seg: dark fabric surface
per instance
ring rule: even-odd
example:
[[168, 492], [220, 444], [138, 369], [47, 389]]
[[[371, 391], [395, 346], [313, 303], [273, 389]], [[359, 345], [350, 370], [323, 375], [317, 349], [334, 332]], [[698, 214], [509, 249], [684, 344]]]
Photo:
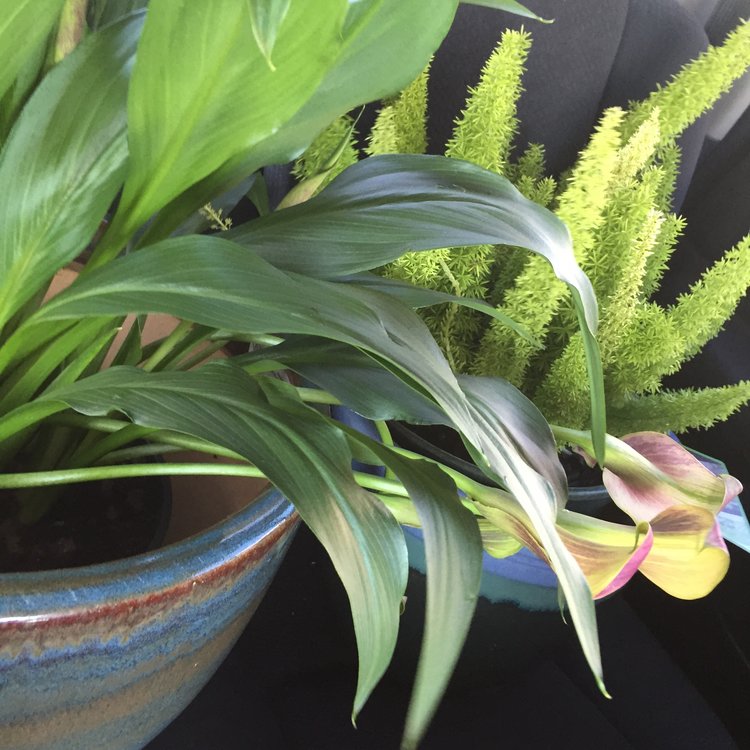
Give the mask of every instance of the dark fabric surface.
[[[621, 596], [597, 606], [607, 685], [614, 698], [609, 701], [598, 694], [570, 626], [564, 626], [558, 613], [526, 613], [510, 605], [493, 605], [481, 600], [468, 644], [448, 693], [423, 744], [423, 750], [491, 749], [496, 747], [686, 750], [727, 750], [736, 747], [718, 719]], [[413, 636], [421, 620], [424, 593], [423, 578], [416, 573], [411, 576], [407, 609], [395, 661], [362, 713], [355, 731], [349, 720], [356, 676], [354, 644], [346, 599], [323, 549], [306, 529], [301, 529], [269, 593], [238, 643], [215, 677], [178, 720], [147, 747], [151, 750], [394, 750], [398, 747], [418, 645]], [[536, 649], [518, 654], [531, 621]]]
[[[611, 748], [713, 750], [750, 745], [750, 727], [746, 715], [750, 684], [748, 661], [750, 557], [734, 549], [730, 574], [711, 596], [697, 603], [672, 600], [641, 578], [598, 607], [605, 673], [613, 701], [599, 697], [573, 634], [556, 613], [524, 613], [481, 603], [470, 638], [447, 696], [423, 745], [426, 750], [500, 748]], [[355, 646], [346, 599], [324, 552], [306, 530], [301, 530], [264, 603], [218, 674], [178, 720], [150, 745], [148, 750], [228, 750], [254, 748], [261, 750], [387, 750], [397, 748], [415, 663], [423, 588], [414, 574], [395, 661], [353, 730], [348, 719], [356, 680]], [[706, 46], [702, 25], [669, 0], [527, 0], [536, 11], [558, 19], [548, 28], [525, 22], [536, 39], [522, 104], [520, 140], [545, 143], [553, 170], [565, 169], [585, 142], [602, 107], [643, 96]], [[689, 227], [664, 293], [673, 296], [748, 229], [750, 170], [750, 116], [746, 115], [725, 140], [700, 154], [706, 125], [699, 123], [683, 143], [687, 151], [680, 188]], [[476, 81], [481, 67], [504, 27], [518, 20], [486, 9], [463, 7], [456, 26], [435, 60], [432, 79], [431, 149], [439, 154], [463, 101], [466, 85]], [[726, 333], [680, 375], [682, 383], [719, 384], [750, 377], [750, 309], [746, 302]], [[694, 446], [723, 458], [750, 487], [749, 417], [747, 411], [725, 425], [689, 439]], [[286, 173], [278, 170], [271, 177], [282, 184]], [[722, 721], [736, 738], [735, 746]]]
[[518, 110], [520, 125], [518, 143], [520, 148], [531, 142], [543, 143], [547, 151], [550, 171], [556, 174], [571, 165], [599, 117], [600, 104], [617, 51], [625, 23], [628, 6], [627, 0], [589, 0], [585, 2], [561, 3], [557, 0], [540, 0], [532, 6], [541, 16], [556, 19], [552, 25], [541, 25], [485, 8], [465, 5], [460, 7], [452, 29], [436, 56], [431, 69], [429, 139], [431, 153], [442, 153], [453, 128], [453, 123], [464, 105], [467, 87], [477, 83], [482, 66], [498, 42], [503, 29], [524, 27], [532, 33], [533, 41], [525, 84], [530, 95], [522, 95]]

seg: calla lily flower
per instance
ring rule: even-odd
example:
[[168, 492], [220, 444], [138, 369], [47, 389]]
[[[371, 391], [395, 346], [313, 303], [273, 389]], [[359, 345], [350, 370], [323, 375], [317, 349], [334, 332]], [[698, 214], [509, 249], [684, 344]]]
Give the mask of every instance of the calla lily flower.
[[607, 442], [607, 458], [603, 473], [603, 482], [614, 502], [635, 521], [650, 521], [666, 509], [682, 504], [702, 508], [716, 515], [728, 502], [742, 491], [742, 485], [728, 474], [715, 475], [679, 443], [667, 435], [653, 432], [642, 432], [625, 436], [621, 439], [609, 438]]
[[654, 534], [653, 548], [640, 567], [641, 572], [666, 592], [678, 598], [693, 599], [707, 595], [725, 576], [729, 563], [729, 555], [715, 516], [728, 502], [742, 491], [742, 485], [728, 474], [715, 475], [679, 443], [667, 435], [653, 432], [642, 432], [611, 440], [607, 447], [607, 462], [603, 471], [603, 481], [613, 501], [636, 522], [649, 522]]
[[[633, 576], [652, 549], [653, 533], [648, 523], [641, 523], [634, 527], [605, 521], [562, 509], [557, 516], [556, 527], [563, 542], [579, 564], [594, 598], [602, 598], [622, 587]], [[549, 563], [549, 559], [528, 518], [519, 506], [514, 506], [503, 493], [491, 490], [482, 494], [482, 502], [476, 502], [477, 508], [492, 525], [518, 540], [539, 557]], [[489, 553], [498, 557], [513, 553], [517, 549], [509, 548], [499, 554], [496, 546], [487, 543], [483, 532], [484, 547]]]
[[[660, 433], [642, 432], [619, 439], [608, 437], [603, 481], [612, 499], [634, 522], [634, 526], [608, 522], [566, 510], [559, 510], [556, 523], [560, 536], [581, 567], [595, 599], [604, 597], [621, 587], [639, 570], [663, 590], [677, 598], [694, 599], [707, 595], [722, 580], [728, 568], [729, 556], [715, 515], [743, 490], [741, 484], [728, 474], [714, 475], [678, 442]], [[542, 559], [549, 560], [527, 516], [505, 493], [490, 491], [477, 500], [477, 508], [489, 522], [517, 539]], [[565, 430], [565, 439], [586, 450], [590, 442], [586, 434]], [[593, 465], [595, 461], [582, 451], [582, 455]]]
[[729, 554], [714, 514], [701, 508], [686, 505], [669, 508], [658, 515], [651, 522], [654, 538], [652, 550], [640, 566], [640, 571], [654, 583], [672, 596], [682, 599], [697, 599], [710, 593], [726, 574], [729, 564]]
[[576, 559], [584, 574], [595, 599], [603, 598], [625, 585], [633, 576], [651, 553], [654, 542], [654, 532], [648, 523], [641, 523], [634, 527], [600, 520], [581, 514], [563, 510], [558, 517], [557, 527], [563, 542]]

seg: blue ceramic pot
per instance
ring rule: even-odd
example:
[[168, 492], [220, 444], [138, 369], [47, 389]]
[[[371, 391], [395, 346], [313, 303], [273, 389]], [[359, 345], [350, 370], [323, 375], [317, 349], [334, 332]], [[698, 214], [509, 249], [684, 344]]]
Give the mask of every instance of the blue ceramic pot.
[[[557, 578], [548, 564], [523, 547], [519, 552], [501, 560], [483, 552], [483, 571], [479, 595], [491, 603], [510, 603], [531, 611], [559, 611]], [[394, 435], [398, 443], [433, 458], [481, 482], [488, 482], [487, 478], [475, 465], [463, 460], [432, 444], [403, 425], [392, 425]], [[604, 486], [574, 487], [569, 489], [568, 508], [591, 515], [611, 501]], [[426, 567], [422, 533], [420, 529], [404, 527], [410, 566], [424, 575]], [[331, 416], [378, 440], [378, 434], [371, 422], [343, 407], [333, 407]]]
[[107, 564], [43, 572], [0, 575], [0, 749], [5, 750], [84, 750], [91, 749], [121, 750], [141, 748], [190, 702], [225, 657], [260, 602], [290, 542], [298, 518], [289, 502], [274, 490], [267, 490], [257, 500], [208, 530], [157, 551]]

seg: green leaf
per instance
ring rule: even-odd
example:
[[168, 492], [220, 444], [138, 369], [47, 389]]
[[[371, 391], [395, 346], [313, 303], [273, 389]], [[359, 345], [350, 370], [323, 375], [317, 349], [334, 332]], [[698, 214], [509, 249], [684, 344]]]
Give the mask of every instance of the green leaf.
[[226, 236], [250, 247], [278, 267], [323, 278], [343, 276], [385, 265], [407, 251], [428, 250], [456, 245], [505, 244], [524, 247], [545, 257], [564, 281], [580, 289], [586, 300], [586, 313], [593, 329], [597, 324], [596, 302], [587, 279], [575, 262], [568, 228], [552, 213], [524, 197], [507, 179], [467, 162], [429, 155], [383, 155], [362, 160], [339, 175], [316, 198], [235, 228]]
[[323, 278], [344, 276], [384, 265], [407, 251], [489, 244], [525, 247], [547, 259], [558, 277], [569, 286], [579, 318], [585, 349], [591, 390], [592, 426], [599, 461], [603, 460], [606, 425], [603, 377], [598, 346], [594, 336], [598, 323], [597, 304], [591, 283], [576, 263], [569, 230], [555, 215], [521, 195], [507, 179], [463, 161], [423, 155], [370, 157], [345, 170], [321, 194], [305, 203], [273, 214], [229, 231], [228, 237], [250, 247], [278, 267]]
[[96, 30], [116, 21], [136, 11], [144, 10], [147, 7], [149, 0], [90, 0], [87, 16], [91, 29]]
[[208, 441], [238, 453], [253, 463], [293, 502], [301, 516], [325, 546], [349, 595], [358, 647], [360, 666], [354, 710], [357, 714], [390, 661], [397, 637], [400, 604], [406, 584], [407, 568], [406, 548], [399, 525], [378, 500], [355, 483], [350, 466], [352, 457], [342, 432], [318, 413], [296, 400], [290, 387], [269, 378], [257, 381], [228, 363], [212, 363], [192, 372], [145, 373], [135, 368], [113, 368], [66, 387], [49, 392], [36, 405], [63, 403], [84, 414], [103, 416], [115, 410], [127, 415], [134, 423], [145, 427], [173, 430]]
[[35, 54], [35, 49], [53, 29], [61, 11], [64, 0], [3, 0], [0, 4], [0, 58], [4, 62], [0, 68], [0, 98], [9, 90], [17, 75], [22, 71], [30, 56]]
[[413, 309], [418, 309], [439, 304], [451, 303], [478, 311], [494, 319], [510, 328], [533, 345], [540, 347], [539, 343], [528, 331], [525, 327], [515, 321], [499, 309], [480, 299], [463, 297], [413, 285], [404, 281], [383, 277], [376, 274], [362, 273], [341, 280], [368, 288], [372, 288], [394, 296]]
[[605, 694], [599, 647], [592, 596], [581, 568], [565, 546], [554, 526], [561, 505], [558, 484], [565, 481], [560, 465], [556, 461], [556, 447], [548, 427], [534, 406], [517, 390], [514, 395], [509, 386], [499, 379], [485, 378], [461, 378], [461, 385], [473, 406], [478, 423], [486, 422], [488, 431], [494, 429], [504, 437], [496, 442], [496, 462], [489, 462], [474, 446], [466, 444], [474, 461], [487, 475], [510, 491], [528, 516], [556, 574], [569, 609], [584, 653], [593, 671], [600, 689]]
[[346, 0], [292, 0], [274, 47], [275, 71], [269, 68], [260, 49], [252, 42], [253, 30], [247, 2], [220, 0], [209, 2], [176, 3], [171, 0], [151, 0], [132, 78], [128, 104], [131, 168], [116, 217], [107, 238], [104, 258], [115, 254], [122, 242], [164, 205], [235, 157], [272, 135], [307, 101], [334, 60], [341, 42], [340, 35], [347, 4]]
[[288, 11], [291, 0], [248, 0], [254, 37], [270, 68], [275, 71], [271, 56], [276, 40], [279, 28]]
[[525, 17], [534, 19], [543, 23], [552, 23], [552, 21], [544, 19], [515, 0], [460, 0], [464, 3], [492, 8]]
[[402, 482], [415, 506], [424, 535], [427, 572], [426, 614], [424, 632], [416, 678], [406, 722], [403, 743], [403, 748], [415, 748], [422, 738], [444, 692], [464, 644], [477, 601], [482, 571], [482, 541], [476, 519], [459, 499], [454, 482], [435, 465], [423, 460], [407, 459], [351, 430], [347, 430], [351, 439], [362, 443], [384, 463]]
[[[168, 240], [119, 259], [78, 279], [72, 286], [47, 303], [17, 334], [23, 338], [31, 333], [30, 328], [60, 319], [132, 312], [163, 312], [206, 325], [242, 333], [294, 333], [327, 337], [366, 350], [428, 394], [473, 447], [485, 470], [487, 465], [516, 496], [537, 527], [542, 540], [554, 552], [561, 545], [554, 529], [555, 492], [524, 460], [479, 405], [470, 403], [424, 323], [408, 308], [389, 295], [351, 285], [315, 279], [276, 269], [250, 250], [218, 237], [182, 237]], [[589, 595], [585, 580], [563, 561], [564, 551], [555, 559], [556, 569], [570, 597], [577, 602]], [[589, 596], [589, 606], [575, 609], [575, 622], [585, 642], [596, 645], [595, 615]], [[596, 648], [590, 647], [586, 652], [597, 678], [601, 681], [601, 666]]]
[[372, 420], [398, 420], [422, 424], [446, 424], [446, 416], [431, 400], [378, 363], [376, 359], [352, 346], [314, 336], [291, 336], [279, 345], [240, 356], [235, 360], [242, 366], [248, 366], [255, 362], [272, 361], [299, 374], [306, 379], [332, 394], [356, 412]]
[[93, 341], [99, 340], [104, 330], [107, 329], [106, 339], [111, 335], [112, 321], [93, 318], [84, 321], [59, 335], [35, 357], [29, 361], [9, 378], [3, 379], [2, 398], [0, 402], [0, 415], [31, 399], [39, 388], [71, 357]]
[[0, 224], [4, 228], [0, 240], [0, 330], [19, 307], [48, 283], [54, 272], [77, 256], [87, 245], [120, 187], [127, 158], [126, 129], [126, 97], [129, 72], [141, 24], [139, 16], [92, 35], [48, 74], [25, 106], [0, 156]]
[[[549, 484], [558, 502], [567, 495], [567, 482], [565, 473], [558, 457], [557, 444], [551, 429], [539, 410], [518, 388], [500, 378], [459, 376], [459, 384], [469, 399], [493, 424], [493, 428], [497, 433], [506, 435], [507, 441], [515, 444], [515, 452]], [[557, 505], [554, 510], [561, 509], [565, 505]]]
[[[210, 176], [196, 185], [162, 211], [149, 235], [150, 240], [162, 239], [191, 212], [262, 166], [287, 162], [297, 157], [332, 120], [358, 106], [393, 94], [404, 88], [422, 71], [449, 28], [457, 6], [457, 0], [360, 0], [349, 4], [343, 32], [324, 76], [306, 102], [272, 134], [260, 142], [249, 145]], [[317, 40], [307, 51], [317, 49]], [[323, 12], [316, 3], [315, 12]], [[275, 65], [280, 66], [274, 51]]]

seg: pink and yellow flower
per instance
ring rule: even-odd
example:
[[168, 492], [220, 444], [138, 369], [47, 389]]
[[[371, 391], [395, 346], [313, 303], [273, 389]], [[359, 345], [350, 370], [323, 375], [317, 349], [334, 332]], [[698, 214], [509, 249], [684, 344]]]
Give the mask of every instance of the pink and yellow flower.
[[[719, 511], [743, 490], [741, 484], [730, 475], [715, 475], [681, 445], [667, 435], [643, 431], [620, 439], [608, 437], [603, 482], [614, 503], [632, 519], [634, 525], [608, 522], [568, 510], [559, 510], [556, 525], [563, 542], [579, 563], [595, 598], [604, 597], [624, 585], [638, 570], [669, 594], [681, 599], [695, 599], [706, 595], [722, 580], [728, 568], [729, 555], [716, 518]], [[476, 505], [488, 521], [520, 541], [544, 560], [547, 556], [528, 518], [504, 493], [483, 494]], [[590, 447], [587, 434], [565, 430], [565, 437], [580, 448], [583, 455], [594, 463], [584, 451]]]

